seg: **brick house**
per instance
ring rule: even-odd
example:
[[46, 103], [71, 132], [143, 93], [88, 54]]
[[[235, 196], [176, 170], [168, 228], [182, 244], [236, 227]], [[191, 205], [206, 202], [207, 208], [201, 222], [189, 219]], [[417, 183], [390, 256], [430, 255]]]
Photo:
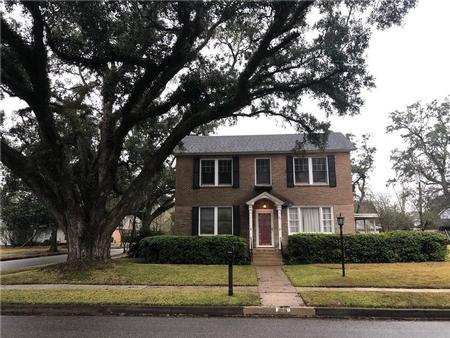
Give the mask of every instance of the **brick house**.
[[333, 233], [339, 230], [335, 219], [341, 212], [345, 219], [344, 232], [354, 232], [354, 217], [351, 172], [350, 151], [354, 150], [354, 146], [342, 133], [330, 133], [325, 149], [320, 149], [304, 141], [302, 151], [295, 151], [297, 143], [303, 141], [302, 134], [277, 135], [215, 136], [187, 136], [175, 151], [176, 160], [175, 235], [211, 235], [234, 234], [248, 239], [250, 249], [257, 248], [286, 248], [288, 235], [301, 232]]

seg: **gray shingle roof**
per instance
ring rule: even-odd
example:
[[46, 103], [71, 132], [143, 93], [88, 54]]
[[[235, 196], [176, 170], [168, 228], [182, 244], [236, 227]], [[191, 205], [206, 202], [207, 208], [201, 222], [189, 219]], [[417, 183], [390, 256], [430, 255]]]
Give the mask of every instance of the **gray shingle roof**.
[[[246, 135], [224, 136], [186, 136], [179, 145], [175, 148], [174, 153], [178, 155], [215, 154], [234, 154], [275, 153], [289, 153], [293, 151], [296, 146], [297, 141], [302, 142], [303, 138], [303, 134], [280, 134], [276, 135]], [[355, 149], [354, 144], [345, 137], [342, 133], [336, 132], [331, 132], [324, 150], [338, 152], [348, 152]], [[303, 145], [304, 151], [319, 151], [318, 147], [308, 142]]]

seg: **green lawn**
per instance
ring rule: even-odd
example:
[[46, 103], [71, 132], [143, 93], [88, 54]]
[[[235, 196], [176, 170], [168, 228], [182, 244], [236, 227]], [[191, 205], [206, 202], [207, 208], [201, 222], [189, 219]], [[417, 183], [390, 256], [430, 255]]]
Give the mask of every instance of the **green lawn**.
[[394, 292], [345, 292], [314, 291], [310, 292], [301, 292], [301, 296], [308, 306], [332, 307], [353, 307], [376, 308], [450, 308], [450, 293], [434, 293]]
[[[2, 272], [1, 284], [58, 284], [62, 283], [81, 284], [106, 284], [111, 285], [115, 284], [154, 285], [189, 285], [222, 286], [227, 285], [227, 265], [182, 265], [160, 264], [147, 264], [128, 258], [119, 258], [104, 266], [99, 266], [95, 268], [81, 269], [78, 271], [65, 271], [59, 268], [61, 265], [32, 268], [23, 270], [16, 272]], [[246, 265], [248, 266], [234, 266], [234, 285], [247, 286], [252, 286], [257, 285], [255, 266]]]
[[132, 289], [36, 289], [30, 290], [2, 290], [0, 297], [2, 304], [108, 304], [128, 304], [151, 305], [163, 306], [176, 305], [204, 305], [215, 306], [224, 305], [228, 306], [249, 305], [260, 305], [258, 293], [253, 291], [243, 291], [235, 292], [234, 296], [229, 297], [226, 290], [213, 289], [207, 290], [178, 290]]
[[397, 263], [375, 264], [346, 264], [346, 277], [341, 277], [341, 266], [338, 264], [319, 264], [297, 265], [285, 265], [284, 269], [294, 286], [351, 287], [371, 287], [426, 288], [450, 288], [450, 262], [432, 262], [428, 263]]

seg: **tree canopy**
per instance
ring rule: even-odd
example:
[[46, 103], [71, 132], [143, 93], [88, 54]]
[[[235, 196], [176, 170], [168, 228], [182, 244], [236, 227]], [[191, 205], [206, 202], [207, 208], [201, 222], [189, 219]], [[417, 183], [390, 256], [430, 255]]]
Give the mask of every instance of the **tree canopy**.
[[[372, 29], [384, 29], [401, 22], [404, 16], [415, 4], [415, 0], [263, 2], [212, 1], [148, 2], [12, 2], [5, 5], [1, 20], [1, 88], [7, 95], [21, 99], [26, 107], [15, 112], [15, 124], [1, 139], [2, 162], [49, 205], [50, 210], [68, 236], [69, 260], [109, 257], [109, 242], [112, 231], [126, 214], [139, 208], [147, 192], [156, 187], [161, 171], [175, 146], [189, 133], [202, 131], [218, 121], [262, 114], [281, 117], [294, 123], [313, 140], [330, 127], [301, 109], [302, 98], [310, 97], [328, 114], [356, 114], [362, 104], [361, 90], [374, 86], [374, 80], [367, 70], [365, 54]], [[139, 157], [139, 166], [131, 180], [118, 189], [124, 163], [135, 156]], [[137, 130], [144, 131], [147, 151], [137, 154], [124, 146]]]
[[391, 158], [396, 175], [396, 180], [405, 183], [419, 183], [425, 192], [435, 196], [443, 195], [450, 204], [450, 103], [448, 99], [440, 103], [436, 100], [426, 105], [417, 102], [407, 107], [405, 111], [396, 111], [391, 113], [392, 124], [388, 126], [387, 131], [391, 133], [399, 132], [405, 146], [401, 149], [395, 149], [392, 153]]
[[[36, 236], [42, 231], [48, 229], [57, 230], [55, 220], [48, 210], [45, 204], [38, 200], [35, 195], [16, 178], [12, 174], [6, 173], [0, 195], [2, 226], [0, 230], [2, 239], [5, 244], [9, 244], [13, 246], [33, 245]], [[55, 251], [53, 244], [51, 251]], [[56, 236], [54, 240], [56, 243]]]
[[[360, 140], [357, 140], [357, 153], [353, 154], [352, 159], [352, 188], [355, 199], [355, 212], [359, 213], [364, 203], [368, 188], [369, 174], [373, 171], [374, 167], [376, 148], [370, 144], [371, 134], [363, 134]], [[346, 135], [351, 139], [353, 139], [353, 135]]]

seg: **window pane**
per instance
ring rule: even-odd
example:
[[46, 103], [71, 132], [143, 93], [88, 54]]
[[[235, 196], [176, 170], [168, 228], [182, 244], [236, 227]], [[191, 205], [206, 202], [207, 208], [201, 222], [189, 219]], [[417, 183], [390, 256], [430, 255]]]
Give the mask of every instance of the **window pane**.
[[215, 183], [215, 161], [213, 160], [201, 160], [201, 184], [207, 184], [214, 185]]
[[326, 158], [312, 158], [313, 181], [315, 183], [326, 183], [327, 181], [327, 171]]
[[309, 175], [308, 162], [308, 158], [295, 158], [294, 161], [295, 181], [297, 183], [309, 183]]
[[364, 220], [358, 219], [360, 220], [356, 220], [356, 232], [365, 232]]
[[218, 168], [219, 184], [232, 184], [232, 160], [218, 160]]
[[376, 227], [375, 220], [367, 220], [368, 231], [370, 232], [374, 232], [376, 231]]
[[256, 159], [256, 184], [263, 184], [270, 185], [270, 159]]
[[323, 227], [323, 232], [332, 232], [332, 219], [331, 208], [322, 208]]
[[295, 233], [300, 231], [299, 221], [298, 214], [298, 209], [296, 208], [289, 208], [289, 232], [291, 233]]
[[200, 208], [200, 234], [206, 234], [213, 235], [214, 233], [214, 208]]
[[303, 223], [303, 231], [306, 232], [320, 232], [320, 225], [319, 208], [301, 208], [302, 219]]
[[219, 207], [218, 210], [218, 234], [232, 234], [232, 208], [226, 207]]

